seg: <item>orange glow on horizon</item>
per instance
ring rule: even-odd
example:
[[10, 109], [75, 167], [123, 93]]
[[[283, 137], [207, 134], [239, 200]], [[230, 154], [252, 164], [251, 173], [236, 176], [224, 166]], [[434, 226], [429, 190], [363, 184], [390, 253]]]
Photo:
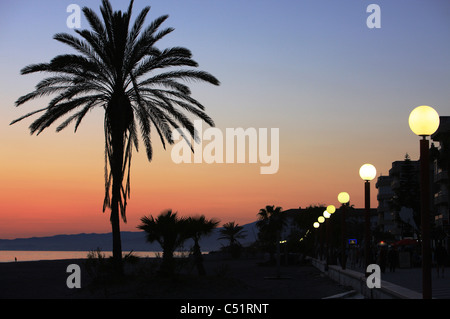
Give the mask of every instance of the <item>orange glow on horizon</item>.
[[[337, 194], [345, 189], [351, 196], [351, 203], [360, 208], [363, 202], [363, 183], [358, 175], [359, 164], [356, 159], [339, 163], [338, 153], [334, 162], [310, 152], [297, 152], [294, 147], [286, 148], [286, 143], [297, 144], [289, 139], [281, 140], [279, 172], [272, 175], [260, 175], [261, 164], [176, 164], [171, 161], [170, 148], [165, 152], [156, 140], [154, 160], [149, 164], [144, 152], [134, 153], [131, 169], [131, 197], [128, 201], [127, 214], [128, 223], [120, 225], [122, 230], [135, 231], [143, 215], [157, 215], [163, 210], [172, 209], [183, 215], [203, 214], [209, 218], [217, 218], [223, 223], [234, 221], [241, 225], [255, 221], [259, 209], [269, 205], [281, 206], [284, 210], [312, 205], [338, 205]], [[3, 184], [0, 196], [2, 211], [0, 218], [0, 238], [10, 238], [52, 235], [64, 233], [110, 232], [109, 211], [102, 213], [104, 193], [104, 172], [103, 137], [97, 128], [93, 139], [87, 132], [61, 135], [50, 132], [38, 137], [25, 136], [11, 141], [5, 141], [4, 146], [11, 150], [9, 156], [2, 155], [1, 162], [10, 169], [0, 172]], [[372, 193], [372, 207], [377, 206], [375, 184], [373, 180]], [[331, 178], [329, 171], [335, 171]]]

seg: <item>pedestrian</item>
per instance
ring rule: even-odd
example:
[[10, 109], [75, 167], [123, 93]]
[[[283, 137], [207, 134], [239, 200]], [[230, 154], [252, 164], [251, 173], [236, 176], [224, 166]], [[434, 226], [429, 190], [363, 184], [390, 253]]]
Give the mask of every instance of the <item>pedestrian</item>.
[[435, 259], [437, 271], [438, 278], [439, 276], [439, 270], [441, 267], [442, 271], [442, 279], [444, 276], [445, 264], [447, 256], [447, 252], [440, 242], [439, 242], [436, 248], [435, 255]]

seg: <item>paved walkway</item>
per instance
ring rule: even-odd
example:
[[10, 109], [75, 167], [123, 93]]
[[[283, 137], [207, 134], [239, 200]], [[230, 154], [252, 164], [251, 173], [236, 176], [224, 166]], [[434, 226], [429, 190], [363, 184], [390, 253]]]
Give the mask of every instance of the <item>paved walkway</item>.
[[[395, 272], [390, 272], [388, 266], [383, 274], [383, 271], [380, 279], [417, 292], [422, 293], [422, 268], [396, 268]], [[444, 278], [441, 273], [439, 277], [438, 277], [436, 268], [433, 267], [432, 272], [432, 297], [438, 299], [450, 299], [450, 267], [446, 267]], [[364, 273], [366, 272], [363, 268], [353, 267], [347, 267], [350, 269]]]

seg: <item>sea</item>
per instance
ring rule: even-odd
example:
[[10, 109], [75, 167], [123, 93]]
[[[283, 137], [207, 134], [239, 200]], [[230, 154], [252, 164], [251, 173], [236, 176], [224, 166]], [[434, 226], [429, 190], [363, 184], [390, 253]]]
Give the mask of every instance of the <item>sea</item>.
[[[0, 263], [11, 262], [35, 261], [48, 260], [78, 259], [86, 259], [90, 251], [20, 251], [4, 250], [0, 250]], [[161, 252], [145, 252], [133, 251], [132, 255], [139, 257], [145, 258], [146, 257], [151, 258], [163, 255]], [[106, 257], [112, 256], [112, 252], [104, 251], [100, 252]], [[130, 253], [124, 251], [123, 255]]]

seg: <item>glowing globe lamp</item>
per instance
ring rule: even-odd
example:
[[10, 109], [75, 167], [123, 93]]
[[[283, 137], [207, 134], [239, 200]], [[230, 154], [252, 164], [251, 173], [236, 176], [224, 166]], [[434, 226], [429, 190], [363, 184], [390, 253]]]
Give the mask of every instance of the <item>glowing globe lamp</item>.
[[330, 205], [326, 207], [328, 208], [326, 209], [328, 213], [333, 214], [336, 210], [336, 209], [334, 205]]
[[362, 165], [359, 171], [360, 176], [363, 180], [368, 181], [369, 181], [373, 180], [376, 176], [376, 170], [374, 166], [370, 164], [366, 164]]
[[436, 132], [439, 126], [440, 122], [439, 115], [432, 107], [423, 105], [424, 106], [419, 106], [414, 109], [410, 114], [409, 119], [409, 124], [410, 128], [416, 135], [423, 136], [427, 136], [431, 135]]
[[346, 192], [342, 192], [338, 194], [338, 201], [342, 204], [348, 203], [350, 199], [350, 197], [348, 193]]

